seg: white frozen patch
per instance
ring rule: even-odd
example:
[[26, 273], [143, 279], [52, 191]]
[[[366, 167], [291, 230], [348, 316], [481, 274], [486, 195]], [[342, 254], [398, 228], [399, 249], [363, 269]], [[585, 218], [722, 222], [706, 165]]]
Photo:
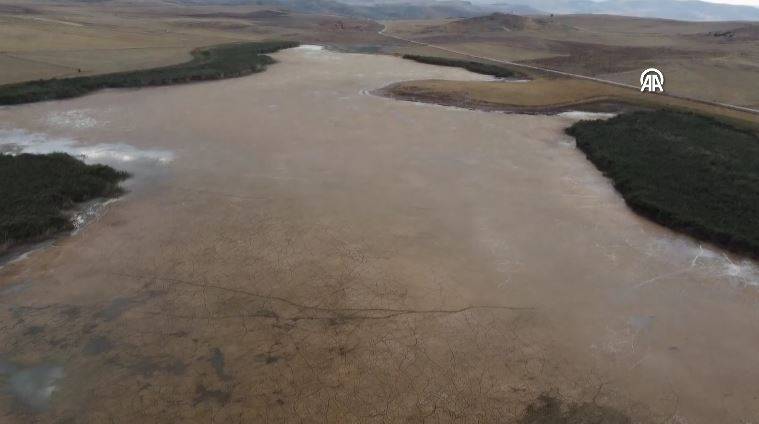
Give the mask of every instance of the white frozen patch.
[[14, 154], [23, 153], [44, 154], [58, 152], [68, 153], [73, 156], [84, 158], [85, 162], [100, 162], [104, 161], [129, 162], [143, 160], [154, 161], [165, 164], [170, 162], [174, 159], [174, 155], [171, 151], [163, 150], [140, 150], [130, 145], [120, 143], [114, 144], [83, 145], [75, 140], [67, 138], [56, 138], [40, 133], [32, 133], [22, 130], [8, 130], [0, 129], [0, 151], [5, 151]]
[[557, 114], [559, 116], [579, 120], [587, 120], [608, 119], [618, 115], [615, 113], [585, 112], [581, 111], [568, 111]]
[[96, 127], [101, 124], [91, 115], [92, 110], [82, 109], [80, 110], [73, 110], [62, 112], [52, 112], [47, 115], [46, 122], [50, 125], [63, 128], [83, 129]]
[[723, 274], [743, 285], [754, 286], [759, 286], [759, 268], [756, 263], [748, 259], [743, 259], [736, 263], [732, 261], [726, 256], [724, 256], [725, 261], [723, 263]]
[[304, 44], [306, 45], [301, 45], [297, 47], [294, 48], [298, 50], [316, 51], [320, 51], [324, 50], [324, 46], [318, 45], [312, 45]]
[[71, 220], [74, 230], [71, 234], [76, 234], [88, 224], [100, 218], [108, 205], [119, 200], [115, 198], [113, 199], [109, 199], [105, 201], [95, 201], [88, 204], [81, 209], [81, 210], [74, 214]]
[[530, 82], [533, 80], [526, 79], [522, 79], [502, 78], [497, 78], [497, 81], [501, 82], [514, 83], [525, 83]]
[[[661, 237], [647, 247], [644, 252], [647, 256], [662, 257], [669, 257], [677, 260], [684, 265], [680, 272], [686, 272], [693, 269], [698, 268], [723, 281], [740, 286], [752, 286], [759, 287], [759, 264], [748, 258], [732, 258], [725, 253], [704, 246], [686, 236], [674, 236], [670, 238]], [[650, 281], [656, 280], [664, 276], [659, 276]]]
[[33, 367], [17, 369], [13, 370], [8, 377], [8, 384], [10, 388], [10, 392], [23, 402], [35, 409], [39, 410], [43, 410], [47, 408], [51, 397], [57, 388], [57, 382], [64, 377], [63, 367], [45, 364]]

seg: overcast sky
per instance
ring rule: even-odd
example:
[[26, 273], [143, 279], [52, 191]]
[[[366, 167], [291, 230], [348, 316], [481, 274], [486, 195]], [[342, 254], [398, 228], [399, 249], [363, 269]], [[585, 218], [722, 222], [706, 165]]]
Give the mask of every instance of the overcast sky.
[[749, 5], [757, 7], [759, 7], [759, 0], [707, 0], [716, 3], [737, 4]]

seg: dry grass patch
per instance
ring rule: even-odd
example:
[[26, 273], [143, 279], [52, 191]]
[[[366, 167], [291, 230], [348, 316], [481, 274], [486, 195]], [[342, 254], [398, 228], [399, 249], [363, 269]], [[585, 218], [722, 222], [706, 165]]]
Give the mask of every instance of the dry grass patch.
[[452, 81], [436, 80], [424, 80], [397, 83], [383, 89], [381, 93], [398, 98], [472, 108], [479, 108], [521, 112], [545, 113], [571, 109], [596, 110], [619, 110], [625, 107], [666, 108], [695, 112], [724, 119], [730, 122], [759, 129], [759, 119], [758, 115], [681, 99], [639, 92], [635, 90], [586, 80], [558, 78], [554, 79], [542, 78], [525, 82]]

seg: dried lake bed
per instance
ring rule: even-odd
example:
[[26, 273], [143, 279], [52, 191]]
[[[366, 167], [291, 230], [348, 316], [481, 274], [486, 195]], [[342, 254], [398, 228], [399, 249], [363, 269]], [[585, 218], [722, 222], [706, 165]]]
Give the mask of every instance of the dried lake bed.
[[749, 422], [759, 416], [759, 270], [756, 263], [695, 242], [635, 216], [562, 130], [583, 114], [543, 116], [481, 112], [399, 101], [367, 94], [392, 82], [415, 79], [484, 79], [462, 70], [429, 66], [392, 57], [331, 52], [301, 47], [274, 54], [279, 62], [264, 73], [237, 79], [182, 86], [104, 92], [73, 100], [0, 108], [0, 148], [40, 152], [62, 149], [133, 173], [125, 187], [130, 191], [84, 230], [0, 268], [0, 422], [296, 422], [518, 422], [525, 407], [546, 392], [567, 401], [605, 406], [636, 422], [702, 423]]

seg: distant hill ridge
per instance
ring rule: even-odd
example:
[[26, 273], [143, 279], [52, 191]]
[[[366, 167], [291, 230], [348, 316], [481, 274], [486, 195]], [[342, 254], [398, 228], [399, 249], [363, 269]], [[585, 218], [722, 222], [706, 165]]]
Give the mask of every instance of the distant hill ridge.
[[457, 33], [461, 34], [468, 33], [479, 33], [509, 31], [519, 31], [531, 29], [541, 29], [555, 24], [549, 17], [531, 17], [505, 13], [493, 13], [489, 15], [463, 19], [427, 28], [424, 32], [436, 32]]
[[[454, 0], [437, 1], [433, 0], [166, 0], [166, 2], [199, 5], [256, 5], [302, 13], [328, 14], [371, 19], [421, 19], [468, 18], [498, 12], [516, 15], [579, 14], [601, 14], [692, 21], [759, 21], [759, 8], [750, 6], [714, 3], [696, 0], [509, 0], [505, 3], [497, 0], [476, 0], [472, 1]], [[47, 0], [52, 3], [91, 2], [102, 2], [111, 0]], [[12, 6], [22, 8], [26, 6]]]
[[414, 0], [403, 2], [382, 2], [367, 4], [359, 4], [349, 1], [343, 2], [332, 0], [177, 0], [182, 3], [195, 5], [208, 4], [243, 5], [255, 5], [301, 13], [327, 14], [358, 18], [377, 19], [431, 19], [471, 17], [486, 14], [494, 11], [492, 7], [475, 5], [469, 2], [456, 0], [446, 1], [424, 1]]
[[742, 5], [721, 4], [697, 0], [604, 0], [600, 1], [586, 0], [516, 0], [514, 4], [528, 4], [532, 7], [547, 13], [566, 14], [605, 14], [693, 21], [724, 21], [728, 20], [745, 21], [759, 21], [759, 8]]

